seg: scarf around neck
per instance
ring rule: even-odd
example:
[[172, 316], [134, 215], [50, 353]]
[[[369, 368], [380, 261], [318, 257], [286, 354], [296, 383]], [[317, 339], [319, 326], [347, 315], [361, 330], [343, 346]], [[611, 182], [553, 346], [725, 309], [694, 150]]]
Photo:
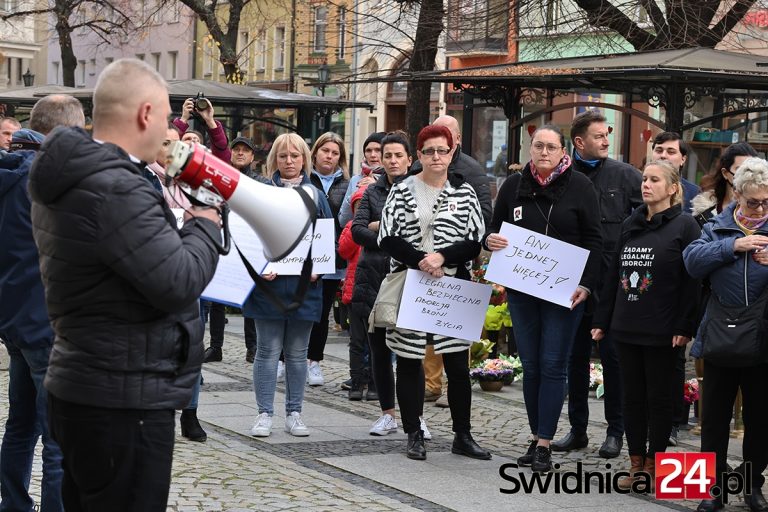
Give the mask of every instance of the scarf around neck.
[[740, 204], [734, 211], [734, 219], [739, 227], [748, 235], [753, 233], [764, 225], [768, 219], [768, 214], [759, 218], [749, 217], [743, 214]]
[[567, 170], [571, 165], [572, 161], [569, 155], [564, 155], [564, 156], [556, 168], [545, 178], [541, 176], [532, 161], [530, 163], [530, 167], [531, 173], [536, 180], [542, 187], [546, 187]]

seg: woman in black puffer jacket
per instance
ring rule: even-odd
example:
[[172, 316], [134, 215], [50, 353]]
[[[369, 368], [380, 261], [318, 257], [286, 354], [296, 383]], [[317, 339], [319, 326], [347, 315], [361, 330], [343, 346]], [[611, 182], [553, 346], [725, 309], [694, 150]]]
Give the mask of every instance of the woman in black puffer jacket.
[[[392, 185], [406, 176], [412, 161], [409, 145], [405, 136], [396, 132], [387, 135], [382, 141], [382, 159], [385, 172], [376, 182], [368, 187], [357, 209], [351, 230], [354, 241], [363, 247], [358, 263], [351, 307], [352, 314], [368, 319], [382, 281], [389, 272], [389, 256], [379, 248], [377, 240], [382, 211]], [[382, 415], [373, 425], [370, 431], [371, 435], [384, 435], [397, 431], [397, 423], [395, 419], [395, 388], [391, 352], [386, 345], [384, 328], [378, 328], [368, 335], [370, 350], [372, 376], [378, 392]]]

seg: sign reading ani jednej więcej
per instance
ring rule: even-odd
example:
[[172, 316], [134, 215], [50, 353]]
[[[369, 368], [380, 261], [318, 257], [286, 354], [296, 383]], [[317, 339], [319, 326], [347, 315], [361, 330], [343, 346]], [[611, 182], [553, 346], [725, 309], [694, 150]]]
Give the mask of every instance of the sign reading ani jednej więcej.
[[478, 341], [480, 337], [491, 292], [490, 285], [448, 277], [435, 278], [423, 271], [408, 269], [398, 316], [397, 327], [473, 341]]
[[589, 254], [587, 250], [542, 234], [504, 222], [499, 233], [508, 240], [508, 247], [492, 253], [485, 276], [487, 280], [559, 305], [570, 308], [571, 298], [581, 279]]

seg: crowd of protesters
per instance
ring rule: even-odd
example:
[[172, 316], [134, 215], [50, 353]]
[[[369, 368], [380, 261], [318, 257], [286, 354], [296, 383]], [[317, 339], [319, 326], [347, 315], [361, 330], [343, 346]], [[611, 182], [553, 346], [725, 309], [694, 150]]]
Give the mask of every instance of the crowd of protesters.
[[[677, 443], [678, 428], [689, 420], [681, 410], [686, 344], [695, 339], [690, 354], [705, 361], [701, 450], [716, 452], [718, 486], [726, 469], [728, 430], [737, 390], [744, 396], [744, 460], [750, 462], [752, 487], [744, 490], [749, 510], [768, 510], [761, 488], [768, 459], [768, 413], [761, 397], [768, 380], [767, 354], [749, 358], [723, 347], [715, 326], [721, 308], [765, 309], [768, 291], [768, 165], [746, 142], [731, 145], [699, 187], [680, 176], [690, 150], [679, 134], [663, 131], [652, 140], [652, 159], [641, 171], [609, 157], [609, 123], [598, 111], [586, 111], [572, 119], [570, 152], [560, 127], [545, 124], [531, 134], [528, 163], [504, 182], [493, 202], [484, 168], [462, 151], [458, 120], [443, 115], [421, 130], [413, 148], [405, 132], [372, 133], [363, 141], [360, 170], [351, 170], [347, 144], [337, 133], [322, 133], [311, 146], [296, 133], [282, 133], [270, 145], [262, 175], [254, 140], [242, 135], [229, 142], [211, 101], [188, 98], [171, 124], [167, 84], [157, 72], [139, 60], [122, 59], [105, 67], [94, 90], [92, 132], [86, 132], [82, 105], [69, 95], [50, 95], [37, 102], [24, 126], [13, 118], [0, 118], [0, 240], [14, 240], [0, 248], [0, 336], [10, 355], [9, 412], [0, 452], [0, 510], [32, 510], [28, 486], [35, 443], [43, 439], [41, 510], [165, 510], [170, 485], [176, 410], [180, 410], [181, 436], [203, 443], [208, 437], [197, 417], [202, 363], [223, 363], [225, 305], [200, 299], [214, 275], [220, 251], [222, 221], [217, 207], [195, 206], [166, 171], [168, 150], [176, 140], [203, 146], [247, 177], [278, 188], [313, 187], [317, 217], [334, 220], [336, 253], [333, 274], [311, 274], [300, 306], [287, 311], [275, 305], [274, 297], [290, 302], [302, 278], [268, 272], [242, 305], [247, 362], [253, 365], [253, 388], [258, 411], [250, 435], [271, 436], [277, 384], [285, 382], [285, 433], [302, 437], [312, 435], [302, 411], [305, 386], [325, 386], [322, 366], [332, 310], [339, 294], [349, 335], [349, 379], [342, 384], [350, 400], [377, 400], [381, 411], [369, 434], [384, 437], [402, 427], [408, 438], [403, 450], [409, 459], [425, 460], [431, 435], [423, 418], [424, 404], [434, 400], [451, 409], [454, 454], [487, 461], [493, 456], [471, 434], [472, 384], [469, 375], [469, 341], [401, 328], [375, 328], [367, 322], [385, 275], [409, 267], [439, 278], [468, 279], [481, 251], [503, 251], [510, 242], [499, 233], [505, 222], [587, 249], [589, 257], [568, 309], [512, 289], [505, 290], [523, 372], [523, 393], [532, 437], [517, 464], [543, 474], [554, 470], [552, 452], [587, 449], [589, 365], [595, 343], [604, 367], [606, 436], [597, 451], [602, 458], [619, 457], [626, 439], [631, 468], [618, 485], [629, 490], [644, 475], [655, 475], [654, 455]], [[567, 391], [569, 430], [555, 441]], [[701, 501], [699, 511], [722, 510], [721, 496]], [[210, 347], [203, 346], [205, 323], [210, 325]], [[757, 332], [760, 346], [768, 333]]]

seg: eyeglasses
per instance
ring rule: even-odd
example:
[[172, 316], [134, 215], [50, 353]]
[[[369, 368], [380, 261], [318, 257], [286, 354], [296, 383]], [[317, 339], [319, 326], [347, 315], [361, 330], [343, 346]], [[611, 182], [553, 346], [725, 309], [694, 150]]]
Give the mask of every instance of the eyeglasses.
[[562, 146], [551, 144], [537, 143], [530, 145], [534, 151], [541, 153], [546, 149], [548, 153], [552, 153], [562, 149]]
[[444, 156], [449, 154], [451, 150], [448, 148], [437, 147], [439, 148], [430, 148], [422, 149], [421, 152], [424, 155], [428, 156], [432, 156], [436, 153], [441, 156]]
[[745, 199], [745, 202], [748, 208], [752, 209], [756, 209], [760, 207], [764, 210], [768, 210], [768, 199], [763, 200], [749, 199]]

